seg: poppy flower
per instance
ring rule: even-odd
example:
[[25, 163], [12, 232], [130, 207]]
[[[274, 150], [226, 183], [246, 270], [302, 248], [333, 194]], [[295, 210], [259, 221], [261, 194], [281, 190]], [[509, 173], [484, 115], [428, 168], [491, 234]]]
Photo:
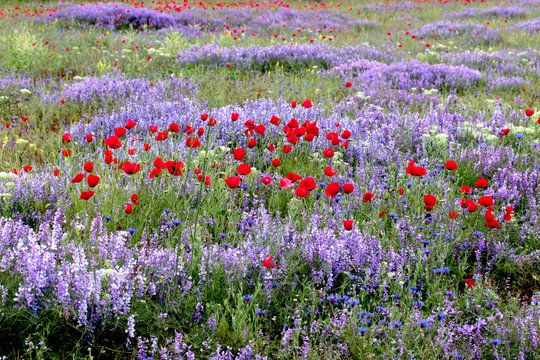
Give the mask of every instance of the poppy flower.
[[370, 192], [363, 194], [363, 202], [366, 203], [370, 202], [373, 197], [374, 197], [374, 193], [368, 193]]
[[347, 82], [345, 85], [346, 88], [347, 86], [347, 88], [352, 86], [352, 83], [351, 82]]
[[88, 134], [86, 135], [85, 135], [87, 142], [92, 142], [93, 140], [93, 136], [92, 134]]
[[267, 147], [268, 150], [272, 152], [276, 151], [275, 150], [275, 147], [271, 142]]
[[289, 172], [286, 177], [288, 179], [292, 181], [292, 182], [296, 182], [297, 181], [302, 180], [302, 177], [292, 172]]
[[485, 188], [487, 187], [489, 183], [487, 182], [489, 181], [484, 178], [479, 178], [481, 179], [478, 179], [475, 185], [476, 188]]
[[387, 211], [383, 211], [378, 214], [379, 219], [380, 218], [384, 216], [386, 214], [390, 212], [386, 210]]
[[499, 133], [500, 136], [502, 137], [507, 135], [508, 133], [509, 135], [510, 129], [502, 129]]
[[199, 128], [197, 132], [197, 136], [201, 137], [203, 136], [205, 131], [204, 128], [200, 127], [202, 128]]
[[56, 169], [58, 170], [54, 170], [53, 173], [54, 176], [58, 176], [60, 174], [60, 170]]
[[437, 201], [436, 197], [432, 195], [428, 194], [429, 195], [424, 195], [424, 201], [426, 208], [428, 211], [432, 209], [436, 203]]
[[129, 129], [129, 130], [133, 128], [138, 124], [131, 119], [129, 117], [125, 125], [125, 128]]
[[159, 132], [155, 139], [157, 140], [155, 141], [162, 141], [167, 139], [168, 137], [168, 132]]
[[467, 284], [467, 288], [474, 288], [475, 286], [475, 281], [469, 278], [468, 279], [464, 279], [461, 281]]
[[425, 175], [426, 175], [426, 169], [422, 167], [418, 167], [414, 165], [415, 163], [415, 161], [411, 160], [410, 161], [406, 170], [406, 174], [409, 174], [415, 176], [421, 177]]
[[296, 101], [292, 101], [291, 104], [292, 108], [295, 108], [297, 104]]
[[305, 108], [311, 108], [313, 106], [311, 101], [307, 99], [303, 102], [302, 106]]
[[448, 170], [453, 171], [458, 169], [458, 166], [456, 162], [450, 160], [445, 163], [445, 168]]
[[279, 126], [281, 119], [279, 117], [273, 116], [272, 117], [270, 121], [270, 123], [274, 124], [275, 126]]
[[514, 208], [507, 206], [505, 210], [506, 213], [508, 214], [512, 214], [514, 210]]
[[201, 119], [202, 121], [206, 121], [208, 119], [209, 115], [207, 114], [201, 114]]
[[154, 168], [151, 172], [149, 176], [150, 180], [151, 179], [155, 177], [159, 177], [157, 176], [161, 175], [162, 171], [160, 168]]
[[134, 205], [139, 205], [140, 203], [138, 201], [139, 198], [137, 194], [133, 194], [131, 197], [131, 201], [132, 201]]
[[144, 150], [147, 151], [149, 151], [151, 149], [151, 145], [150, 144], [146, 144], [146, 143], [142, 146], [144, 146]]
[[257, 140], [252, 138], [252, 139], [249, 140], [247, 146], [249, 147], [247, 148], [252, 148], [256, 146]]
[[123, 167], [122, 168], [125, 173], [129, 175], [135, 174], [141, 169], [141, 165], [140, 164], [132, 163], [126, 161], [123, 165]]
[[89, 174], [87, 178], [87, 183], [89, 187], [94, 187], [98, 185], [100, 180], [100, 177], [92, 174]]
[[208, 121], [208, 126], [213, 126], [217, 124], [217, 120], [214, 118], [210, 118], [209, 123]]
[[94, 192], [92, 191], [83, 191], [80, 196], [79, 199], [82, 200], [87, 200], [91, 198], [94, 194]]
[[331, 166], [327, 166], [325, 169], [325, 175], [331, 177], [337, 174], [338, 173], [337, 171], [333, 171]]
[[61, 154], [66, 157], [70, 156], [72, 152], [70, 149], [64, 149], [66, 150], [62, 150]]
[[334, 151], [332, 149], [328, 149], [324, 151], [323, 150], [323, 155], [328, 158], [333, 157], [334, 155]]
[[266, 129], [264, 125], [261, 124], [254, 127], [255, 132], [256, 132], [262, 136], [263, 136], [265, 135], [265, 131]]
[[354, 185], [352, 184], [344, 184], [343, 186], [343, 190], [345, 194], [348, 194], [353, 192], [354, 190]]
[[248, 175], [250, 172], [251, 174], [251, 168], [249, 165], [245, 164], [240, 164], [237, 169], [237, 173], [240, 175]]
[[272, 165], [275, 167], [279, 167], [281, 165], [280, 160], [276, 158], [277, 159], [273, 159], [272, 161]]
[[72, 136], [70, 134], [66, 133], [62, 135], [62, 139], [67, 143], [71, 142], [72, 138]]
[[109, 155], [105, 156], [105, 160], [104, 158], [106, 164], [109, 164], [113, 162], [113, 157]]
[[352, 133], [348, 130], [344, 130], [341, 135], [341, 136], [343, 139], [347, 139], [350, 138], [351, 134]]
[[114, 132], [115, 136], [120, 137], [126, 134], [127, 130], [126, 129], [122, 127], [117, 127], [119, 128], [115, 128]]
[[493, 221], [495, 218], [494, 214], [491, 211], [487, 211], [485, 215], [485, 220], [488, 222]]
[[108, 147], [112, 149], [116, 149], [121, 148], [122, 145], [119, 140], [119, 137], [115, 135], [112, 136], [104, 140], [104, 144], [108, 146]]
[[479, 205], [484, 206], [492, 206], [493, 204], [493, 198], [490, 196], [482, 196], [478, 201]]
[[280, 181], [280, 185], [281, 189], [286, 189], [293, 186], [293, 185], [292, 181], [286, 178], [282, 178]]
[[349, 231], [352, 230], [353, 226], [353, 221], [351, 220], [343, 220], [343, 223], [345, 230]]
[[168, 131], [171, 132], [178, 133], [180, 132], [179, 125], [175, 123], [171, 123], [168, 128]]
[[92, 172], [93, 170], [93, 164], [92, 162], [88, 162], [86, 163], [85, 163], [83, 167], [84, 171], [88, 172]]
[[239, 118], [239, 114], [237, 113], [232, 113], [231, 116], [231, 120], [233, 121], [237, 121]]
[[490, 221], [486, 221], [485, 225], [487, 226], [485, 227], [492, 228], [499, 228], [500, 224], [498, 220], [492, 220]]
[[285, 153], [290, 153], [292, 151], [292, 147], [289, 145], [284, 145], [282, 149], [282, 152]]
[[477, 210], [478, 206], [479, 205], [475, 203], [475, 202], [471, 200], [469, 203], [468, 207], [467, 208], [469, 212], [475, 212]]
[[504, 216], [504, 220], [508, 222], [511, 221], [512, 217], [512, 214], [510, 213], [506, 213]]
[[233, 152], [233, 157], [234, 155], [235, 160], [241, 161], [245, 156], [246, 155], [246, 151], [244, 149], [240, 148], [236, 148]]
[[84, 176], [81, 172], [80, 174], [77, 174], [71, 181], [71, 183], [77, 183], [81, 182], [84, 178]]
[[127, 204], [125, 208], [125, 212], [128, 214], [131, 214], [133, 210], [133, 208], [132, 204]]
[[277, 267], [277, 264], [271, 264], [273, 259], [274, 258], [270, 255], [266, 260], [260, 262], [268, 269], [270, 269], [274, 267]]
[[310, 191], [302, 187], [298, 187], [295, 191], [295, 195], [299, 197], [306, 197], [310, 195]]
[[334, 199], [340, 189], [340, 187], [339, 183], [335, 182], [333, 183], [331, 183], [326, 186], [326, 196], [331, 198]]
[[527, 117], [531, 117], [534, 113], [534, 110], [528, 109], [527, 110], [526, 108], [525, 113]]
[[224, 179], [224, 180], [230, 188], [237, 188], [242, 179], [238, 176], [233, 176], [231, 177], [226, 178], [228, 179]]
[[307, 177], [300, 182], [299, 187], [306, 189], [308, 192], [314, 190], [317, 186], [316, 182], [314, 181], [313, 177]]
[[272, 182], [272, 178], [270, 177], [263, 177], [261, 180], [262, 183], [266, 185], [270, 184]]
[[335, 146], [339, 144], [341, 141], [337, 135], [333, 137], [331, 141], [331, 144]]
[[460, 186], [459, 189], [460, 189], [462, 193], [467, 194], [468, 194], [472, 193], [472, 187], [468, 186]]
[[170, 174], [174, 176], [178, 176], [182, 175], [184, 167], [184, 163], [182, 162], [168, 161], [164, 163], [164, 164]]
[[158, 126], [149, 126], [149, 130], [152, 134], [153, 133], [157, 132], [158, 128]]
[[200, 140], [194, 137], [188, 137], [186, 140], [186, 146], [190, 148], [198, 148], [200, 145]]
[[449, 213], [449, 217], [453, 219], [457, 218], [459, 217], [459, 213], [458, 213], [454, 211], [453, 211]]

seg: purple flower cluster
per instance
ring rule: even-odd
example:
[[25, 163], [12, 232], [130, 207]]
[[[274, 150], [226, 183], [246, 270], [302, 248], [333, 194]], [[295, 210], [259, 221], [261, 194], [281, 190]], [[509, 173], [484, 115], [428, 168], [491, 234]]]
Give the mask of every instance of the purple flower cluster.
[[488, 18], [509, 18], [522, 17], [527, 15], [527, 11], [522, 8], [517, 7], [513, 6], [514, 7], [493, 7], [485, 9], [470, 8], [468, 7], [453, 14], [452, 17], [461, 18], [469, 18], [473, 17]]
[[448, 21], [440, 21], [438, 22], [424, 25], [416, 30], [416, 34], [425, 37], [423, 38], [436, 37], [439, 39], [444, 39], [460, 37], [466, 37], [468, 41], [474, 44], [482, 43], [491, 44], [501, 41], [497, 31], [486, 26], [472, 23], [456, 23]]

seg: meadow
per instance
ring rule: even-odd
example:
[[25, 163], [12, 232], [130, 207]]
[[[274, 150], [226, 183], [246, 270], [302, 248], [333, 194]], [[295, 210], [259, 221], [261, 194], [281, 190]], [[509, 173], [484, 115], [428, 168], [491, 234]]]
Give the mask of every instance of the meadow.
[[540, 359], [540, 0], [432, 1], [192, 1], [188, 0], [48, 1], [5, 0], [0, 5], [0, 359], [400, 359]]

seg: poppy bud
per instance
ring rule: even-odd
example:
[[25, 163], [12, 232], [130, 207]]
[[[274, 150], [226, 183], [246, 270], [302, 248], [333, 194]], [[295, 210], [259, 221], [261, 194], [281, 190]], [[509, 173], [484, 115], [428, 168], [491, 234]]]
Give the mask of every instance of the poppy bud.
[[349, 231], [352, 230], [353, 226], [353, 221], [351, 220], [344, 220], [343, 223], [345, 230]]

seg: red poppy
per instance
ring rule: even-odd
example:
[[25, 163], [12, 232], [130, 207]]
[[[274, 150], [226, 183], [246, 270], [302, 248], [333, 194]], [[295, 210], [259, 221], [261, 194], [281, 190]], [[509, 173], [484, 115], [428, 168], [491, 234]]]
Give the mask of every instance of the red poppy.
[[166, 167], [165, 163], [160, 157], [156, 157], [153, 163], [153, 165], [157, 168], [164, 168]]
[[268, 150], [272, 152], [276, 151], [275, 150], [275, 147], [271, 142], [267, 147]]
[[302, 106], [305, 108], [311, 108], [313, 106], [311, 101], [307, 99], [303, 102]]
[[299, 187], [300, 187], [308, 191], [308, 192], [314, 190], [317, 186], [316, 182], [314, 181], [313, 177], [307, 177], [300, 182]]
[[429, 195], [424, 195], [424, 200], [425, 206], [428, 211], [432, 210], [437, 201], [436, 197], [432, 195], [428, 194]]
[[382, 217], [390, 211], [385, 210], [387, 211], [383, 211], [378, 214], [379, 219], [380, 218]]
[[157, 132], [158, 128], [158, 126], [149, 126], [149, 130], [152, 134], [153, 133]]
[[509, 220], [510, 222], [512, 218], [512, 214], [510, 213], [506, 213], [504, 216], [504, 220], [508, 222]]
[[209, 115], [207, 114], [201, 114], [201, 119], [202, 121], [206, 121], [208, 119]]
[[125, 208], [125, 212], [128, 214], [131, 214], [133, 210], [133, 208], [132, 204], [127, 204]]
[[61, 154], [66, 157], [70, 156], [72, 152], [70, 149], [64, 149], [66, 150], [62, 150]]
[[487, 226], [485, 227], [492, 228], [499, 228], [500, 224], [498, 220], [492, 220], [490, 221], [486, 221], [485, 225]]
[[445, 168], [448, 170], [453, 171], [458, 169], [458, 166], [456, 162], [450, 160], [445, 163]]
[[514, 210], [514, 208], [507, 206], [506, 207], [505, 212], [508, 214], [512, 214]]
[[328, 149], [324, 151], [323, 150], [323, 155], [328, 158], [333, 157], [334, 155], [334, 151], [332, 149]]
[[93, 136], [92, 134], [88, 134], [84, 137], [86, 137], [87, 142], [92, 142], [93, 140]]
[[279, 117], [273, 116], [272, 117], [270, 121], [270, 122], [276, 126], [279, 126], [281, 119]]
[[151, 172], [149, 176], [150, 180], [151, 179], [155, 177], [159, 177], [157, 176], [161, 175], [162, 171], [160, 168], [154, 168]]
[[114, 132], [116, 137], [117, 136], [120, 137], [126, 134], [127, 130], [126, 129], [122, 127], [117, 127], [119, 128], [115, 128]]
[[175, 123], [171, 123], [168, 128], [168, 131], [171, 132], [178, 133], [180, 132], [179, 125]]
[[244, 149], [240, 148], [236, 148], [233, 152], [233, 157], [234, 155], [235, 160], [241, 161], [245, 156], [246, 155], [246, 151]]
[[478, 201], [479, 205], [484, 206], [492, 206], [493, 204], [493, 198], [490, 196], [482, 196]]
[[285, 129], [289, 130], [290, 129], [294, 129], [299, 128], [300, 125], [299, 125], [298, 121], [294, 118], [292, 118], [287, 124]]
[[155, 141], [162, 141], [167, 139], [168, 137], [168, 132], [159, 132], [155, 139], [157, 140]]
[[125, 128], [130, 129], [134, 128], [134, 127], [138, 124], [131, 119], [129, 117], [125, 125]]
[[142, 146], [144, 146], [144, 150], [147, 151], [149, 151], [151, 149], [151, 145], [150, 144], [146, 144], [146, 143]]
[[210, 118], [209, 123], [208, 121], [208, 126], [213, 126], [217, 124], [217, 120], [213, 118]]
[[351, 82], [347, 82], [345, 85], [346, 88], [347, 86], [347, 88], [352, 86], [352, 83]]
[[140, 203], [138, 201], [139, 198], [137, 194], [133, 194], [131, 197], [131, 201], [132, 201], [134, 205], [139, 205]]
[[477, 210], [478, 206], [479, 205], [475, 203], [475, 202], [471, 200], [469, 203], [468, 207], [467, 208], [469, 212], [475, 212]]
[[116, 149], [121, 148], [122, 144], [120, 143], [119, 138], [118, 136], [114, 135], [104, 140], [104, 144], [108, 146], [108, 147], [112, 149]]
[[254, 127], [255, 132], [259, 133], [262, 137], [263, 136], [265, 135], [265, 131], [266, 129], [264, 125], [261, 124]]
[[295, 191], [295, 195], [299, 197], [306, 197], [310, 195], [310, 191], [302, 187], [298, 187]]
[[352, 133], [348, 130], [344, 130], [341, 135], [341, 136], [343, 139], [347, 139], [350, 138], [351, 134]]
[[84, 171], [88, 172], [92, 172], [93, 170], [93, 164], [92, 162], [88, 162], [86, 163], [85, 163], [83, 167]]
[[277, 267], [277, 264], [271, 264], [272, 262], [273, 257], [271, 255], [265, 260], [260, 262], [266, 267], [264, 268], [270, 269], [274, 267]]
[[272, 178], [270, 177], [263, 177], [261, 180], [262, 183], [266, 185], [270, 184], [272, 182]]
[[70, 134], [66, 133], [62, 135], [62, 139], [67, 143], [68, 143], [72, 140], [72, 136]]
[[325, 175], [331, 177], [337, 174], [338, 173], [337, 171], [333, 171], [331, 166], [327, 166], [325, 169]]
[[468, 278], [469, 279], [463, 279], [462, 281], [467, 284], [467, 288], [473, 288], [475, 287], [475, 283], [472, 279]]
[[233, 176], [231, 177], [226, 178], [228, 179], [224, 179], [224, 180], [230, 188], [237, 188], [242, 179], [238, 176]]
[[462, 193], [467, 194], [468, 194], [472, 193], [472, 187], [468, 186], [460, 186], [459, 189], [460, 189]]
[[94, 187], [98, 185], [100, 180], [100, 177], [92, 174], [89, 174], [87, 178], [87, 183], [89, 187]]
[[288, 179], [293, 182], [295, 182], [303, 179], [302, 178], [302, 177], [292, 172], [289, 172], [286, 177]]
[[252, 138], [252, 139], [249, 140], [247, 146], [249, 147], [247, 148], [252, 148], [256, 146], [257, 140]]
[[481, 179], [478, 179], [475, 185], [476, 188], [485, 188], [487, 187], [489, 183], [487, 182], [489, 181], [484, 178], [479, 178]]
[[279, 167], [281, 165], [280, 160], [276, 158], [277, 159], [273, 159], [272, 161], [272, 165], [275, 167]]
[[370, 192], [363, 194], [363, 202], [366, 203], [370, 202], [373, 197], [374, 197], [374, 193], [368, 193]]
[[333, 200], [335, 196], [336, 196], [340, 189], [340, 187], [339, 183], [335, 182], [333, 183], [331, 183], [326, 186], [326, 196], [332, 198]]
[[527, 110], [526, 108], [525, 113], [527, 117], [531, 117], [534, 113], [534, 110], [528, 109]]
[[457, 218], [459, 217], [459, 213], [458, 213], [454, 211], [453, 211], [449, 213], [449, 217], [453, 219]]
[[495, 218], [494, 213], [493, 215], [492, 211], [488, 210], [485, 215], [485, 220], [488, 222], [493, 221]]
[[186, 146], [190, 148], [198, 148], [200, 145], [200, 140], [194, 137], [188, 137], [186, 140]]
[[337, 135], [333, 137], [331, 141], [331, 144], [335, 146], [339, 144], [341, 141]]
[[409, 164], [406, 170], [406, 173], [414, 176], [418, 176], [420, 177], [426, 175], [426, 169], [422, 167], [418, 167], [414, 165], [416, 161], [410, 160]]
[[232, 113], [231, 116], [231, 120], [233, 121], [237, 121], [239, 118], [239, 114], [237, 113]]
[[344, 193], [348, 194], [353, 192], [354, 190], [354, 186], [355, 185], [347, 183], [349, 184], [343, 184], [343, 189]]
[[184, 167], [184, 163], [182, 162], [168, 161], [164, 163], [164, 164], [170, 174], [174, 176], [178, 176], [182, 175]]
[[343, 223], [345, 230], [349, 231], [352, 230], [353, 226], [353, 220], [343, 220]]
[[53, 172], [54, 176], [58, 176], [60, 174], [60, 170], [56, 169], [58, 170], [54, 170]]
[[291, 104], [292, 108], [295, 108], [297, 104], [296, 101], [292, 101]]
[[92, 191], [83, 191], [80, 196], [79, 199], [82, 200], [87, 200], [91, 198], [94, 194], [94, 192]]
[[245, 164], [242, 164], [238, 166], [237, 173], [240, 175], [249, 175], [247, 174], [251, 173], [251, 167], [249, 165]]
[[81, 172], [80, 174], [77, 174], [71, 181], [71, 183], [77, 183], [81, 182], [84, 178], [84, 176]]
[[282, 149], [282, 152], [285, 153], [290, 153], [292, 151], [292, 147], [289, 145], [284, 145]]
[[202, 137], [203, 136], [205, 131], [204, 128], [202, 128], [202, 127], [198, 129], [197, 134], [198, 137]]
[[507, 135], [508, 133], [509, 135], [510, 129], [502, 129], [499, 134], [502, 137]]
[[126, 161], [121, 167], [125, 173], [129, 175], [136, 174], [141, 169], [141, 165], [136, 163], [131, 163]]

